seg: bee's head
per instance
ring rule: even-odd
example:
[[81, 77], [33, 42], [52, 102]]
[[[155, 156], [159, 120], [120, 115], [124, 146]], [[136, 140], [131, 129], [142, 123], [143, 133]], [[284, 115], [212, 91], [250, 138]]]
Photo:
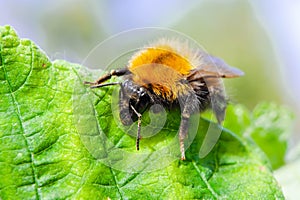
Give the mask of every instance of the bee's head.
[[[136, 113], [137, 112], [141, 114], [148, 108], [151, 102], [151, 99], [148, 92], [147, 93], [147, 89], [134, 83], [131, 79], [127, 79], [121, 84], [120, 95], [119, 103], [120, 109], [120, 118], [123, 124], [125, 125], [129, 125], [131, 124], [138, 119], [138, 117]], [[133, 109], [134, 107], [135, 111]]]

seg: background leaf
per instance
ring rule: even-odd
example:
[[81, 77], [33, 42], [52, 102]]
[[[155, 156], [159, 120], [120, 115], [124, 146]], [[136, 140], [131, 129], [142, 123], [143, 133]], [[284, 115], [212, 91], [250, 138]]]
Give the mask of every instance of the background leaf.
[[288, 138], [291, 136], [292, 130], [293, 115], [292, 112], [283, 106], [279, 106], [274, 104], [266, 103], [262, 103], [256, 106], [252, 114], [252, 121], [251, 125], [248, 129], [247, 132], [267, 155], [271, 162], [273, 169], [277, 169], [285, 164], [285, 156], [287, 151], [288, 145]]
[[249, 137], [254, 140], [257, 145], [262, 149], [269, 159], [272, 165], [272, 169], [277, 169], [285, 164], [285, 156], [287, 151], [288, 145], [288, 139], [292, 132], [292, 124], [294, 116], [290, 110], [283, 106], [279, 106], [273, 103], [261, 103], [256, 106], [251, 114], [245, 107], [239, 105], [237, 106], [229, 106], [227, 110], [227, 116], [223, 126], [244, 137]]
[[[180, 161], [178, 155], [179, 149], [176, 136], [179, 124], [180, 115], [178, 111], [173, 111], [162, 117], [166, 117], [166, 123], [159, 133], [141, 141], [141, 151], [135, 152], [135, 138], [130, 136], [130, 132], [134, 132], [135, 123], [129, 127], [122, 127], [113, 114], [118, 112], [113, 109], [115, 89], [107, 88], [91, 91], [82, 85], [82, 79], [92, 79], [91, 75], [79, 66], [63, 61], [56, 61], [52, 62], [29, 40], [19, 39], [10, 26], [0, 28], [0, 140], [0, 199], [61, 199], [65, 198], [78, 199], [190, 199], [194, 198], [213, 199], [225, 198], [232, 199], [283, 199], [282, 193], [272, 174], [268, 159], [252, 141], [239, 136], [224, 128], [220, 139], [211, 152], [203, 159], [199, 159], [199, 150], [205, 134], [208, 128], [215, 125], [206, 120], [197, 121], [196, 114], [191, 123], [191, 132], [197, 127], [195, 134], [190, 147], [187, 151], [187, 161]], [[153, 114], [146, 113], [144, 127], [148, 124]], [[158, 127], [148, 127], [153, 130]], [[127, 154], [132, 156], [128, 158]]]

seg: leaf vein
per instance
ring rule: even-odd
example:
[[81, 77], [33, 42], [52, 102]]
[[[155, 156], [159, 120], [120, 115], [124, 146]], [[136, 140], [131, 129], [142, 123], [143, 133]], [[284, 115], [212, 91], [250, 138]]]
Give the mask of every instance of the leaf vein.
[[219, 198], [218, 194], [217, 194], [209, 183], [208, 181], [203, 174], [195, 162], [196, 161], [192, 161], [192, 163], [193, 165], [200, 177], [203, 181], [205, 184], [207, 188], [216, 199], [220, 199]]
[[[31, 151], [29, 147], [29, 143], [26, 136], [25, 135], [25, 130], [22, 122], [20, 109], [15, 96], [14, 93], [12, 86], [8, 78], [7, 72], [5, 67], [5, 63], [3, 61], [2, 65], [3, 65], [4, 76], [8, 84], [9, 88], [10, 95], [12, 98], [13, 104], [15, 108], [15, 112], [17, 115], [17, 116], [20, 126], [23, 138], [24, 138], [25, 143], [26, 147], [30, 154], [30, 160], [32, 172], [33, 174], [36, 196], [37, 199], [40, 199], [39, 190], [38, 192], [37, 173], [33, 162], [34, 158], [34, 155], [32, 151]], [[31, 49], [31, 59], [33, 60], [33, 56], [34, 54], [32, 48]], [[2, 47], [0, 47], [0, 52], [2, 52]], [[33, 62], [33, 61], [31, 61], [31, 65]]]

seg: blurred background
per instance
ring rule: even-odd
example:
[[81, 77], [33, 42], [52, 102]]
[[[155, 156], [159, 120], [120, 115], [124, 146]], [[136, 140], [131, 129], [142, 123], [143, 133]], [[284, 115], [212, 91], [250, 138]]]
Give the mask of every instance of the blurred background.
[[[157, 0], [126, 0], [122, 1], [112, 0], [46, 0], [42, 1], [32, 0], [0, 0], [0, 25], [12, 25], [21, 37], [31, 39], [43, 49], [51, 59], [64, 59], [72, 62], [81, 63], [91, 50], [103, 40], [122, 31], [134, 28], [153, 27], [167, 27], [183, 33], [193, 38], [212, 54], [222, 58], [228, 63], [241, 69], [247, 74], [243, 77], [226, 81], [227, 89], [232, 101], [243, 104], [251, 109], [260, 101], [270, 101], [282, 105], [286, 105], [292, 109], [297, 116], [296, 121], [299, 121], [300, 107], [298, 100], [300, 96], [300, 54], [300, 1], [294, 0], [254, 0], [250, 1], [244, 0], [167, 0], [163, 1]], [[300, 128], [296, 124], [292, 141], [300, 138], [299, 132]]]

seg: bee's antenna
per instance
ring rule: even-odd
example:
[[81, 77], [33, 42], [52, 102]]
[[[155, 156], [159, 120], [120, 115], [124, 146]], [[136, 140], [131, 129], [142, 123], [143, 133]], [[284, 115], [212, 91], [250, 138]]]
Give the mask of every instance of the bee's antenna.
[[127, 67], [126, 67], [122, 69], [120, 69], [112, 70], [108, 73], [100, 77], [96, 82], [98, 84], [99, 84], [105, 81], [110, 79], [113, 76], [122, 76], [129, 73], [129, 71]]
[[[91, 85], [90, 88], [93, 88], [91, 89], [96, 88], [107, 86], [122, 84], [119, 82], [112, 82], [110, 83], [101, 84], [95, 85]], [[88, 84], [90, 83], [85, 83]]]

